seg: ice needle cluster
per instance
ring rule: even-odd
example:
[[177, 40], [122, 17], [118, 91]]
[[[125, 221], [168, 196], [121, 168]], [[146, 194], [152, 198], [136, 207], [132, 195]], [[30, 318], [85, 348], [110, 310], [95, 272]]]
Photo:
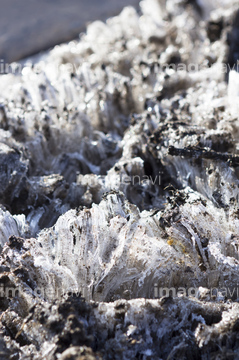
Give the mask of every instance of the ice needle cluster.
[[1, 319], [0, 342], [1, 359], [89, 360], [94, 359], [238, 359], [239, 283], [239, 127], [238, 113], [239, 87], [238, 63], [239, 1], [210, 1], [142, 0], [139, 11], [129, 6], [117, 16], [104, 22], [97, 21], [89, 25], [86, 32], [77, 40], [59, 46], [35, 59], [23, 64], [12, 64], [10, 73], [1, 76], [0, 91], [0, 294]]

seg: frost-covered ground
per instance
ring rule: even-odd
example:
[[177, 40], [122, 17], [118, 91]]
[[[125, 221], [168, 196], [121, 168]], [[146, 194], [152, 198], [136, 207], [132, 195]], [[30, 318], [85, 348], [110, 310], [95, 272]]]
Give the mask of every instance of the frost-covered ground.
[[31, 65], [12, 68], [13, 74], [2, 75], [0, 86], [1, 99], [0, 118], [0, 197], [1, 273], [0, 288], [2, 358], [41, 359], [238, 359], [239, 283], [239, 210], [238, 206], [239, 134], [238, 117], [239, 83], [238, 67], [239, 51], [239, 2], [204, 2], [143, 0], [140, 14], [132, 7], [125, 8], [121, 14], [104, 22], [91, 23], [81, 39], [55, 48]]

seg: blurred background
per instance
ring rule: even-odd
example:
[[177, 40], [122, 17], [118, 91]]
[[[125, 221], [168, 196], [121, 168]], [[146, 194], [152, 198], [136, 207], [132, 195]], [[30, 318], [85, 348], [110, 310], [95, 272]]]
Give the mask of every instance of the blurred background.
[[72, 40], [78, 37], [79, 33], [85, 30], [86, 24], [95, 20], [106, 20], [108, 17], [116, 15], [121, 11], [124, 6], [131, 5], [138, 7], [139, 0], [43, 0], [0, 0], [0, 59], [6, 62], [16, 61], [35, 54], [43, 50], [47, 50], [57, 44]]

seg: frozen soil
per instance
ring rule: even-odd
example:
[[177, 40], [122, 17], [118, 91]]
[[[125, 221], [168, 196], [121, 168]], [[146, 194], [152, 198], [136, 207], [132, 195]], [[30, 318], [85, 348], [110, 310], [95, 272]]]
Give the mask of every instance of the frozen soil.
[[3, 75], [0, 84], [1, 101], [0, 112], [0, 232], [0, 303], [1, 311], [0, 350], [2, 359], [126, 359], [238, 359], [239, 283], [239, 210], [238, 206], [239, 176], [239, 127], [238, 122], [239, 76], [236, 70], [239, 57], [239, 1], [169, 1], [143, 0], [140, 13], [130, 6], [119, 15], [104, 22], [91, 23], [79, 40], [56, 47], [30, 66], [25, 66], [20, 73]]

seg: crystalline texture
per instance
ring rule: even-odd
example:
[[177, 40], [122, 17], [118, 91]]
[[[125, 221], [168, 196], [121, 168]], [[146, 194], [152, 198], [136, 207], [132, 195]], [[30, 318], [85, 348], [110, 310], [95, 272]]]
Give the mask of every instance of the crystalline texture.
[[237, 358], [239, 255], [238, 169], [239, 165], [238, 96], [238, 75], [235, 68], [238, 58], [238, 1], [201, 2], [144, 0], [139, 13], [131, 7], [125, 8], [121, 14], [106, 21], [92, 23], [80, 39], [56, 47], [22, 70], [21, 75], [7, 74], [1, 78], [0, 135], [0, 236], [2, 251], [0, 261], [0, 293], [7, 287], [12, 292], [0, 298], [2, 332], [0, 346], [3, 356], [13, 355], [20, 359], [27, 359], [30, 352], [33, 359], [109, 359], [200, 359]]

